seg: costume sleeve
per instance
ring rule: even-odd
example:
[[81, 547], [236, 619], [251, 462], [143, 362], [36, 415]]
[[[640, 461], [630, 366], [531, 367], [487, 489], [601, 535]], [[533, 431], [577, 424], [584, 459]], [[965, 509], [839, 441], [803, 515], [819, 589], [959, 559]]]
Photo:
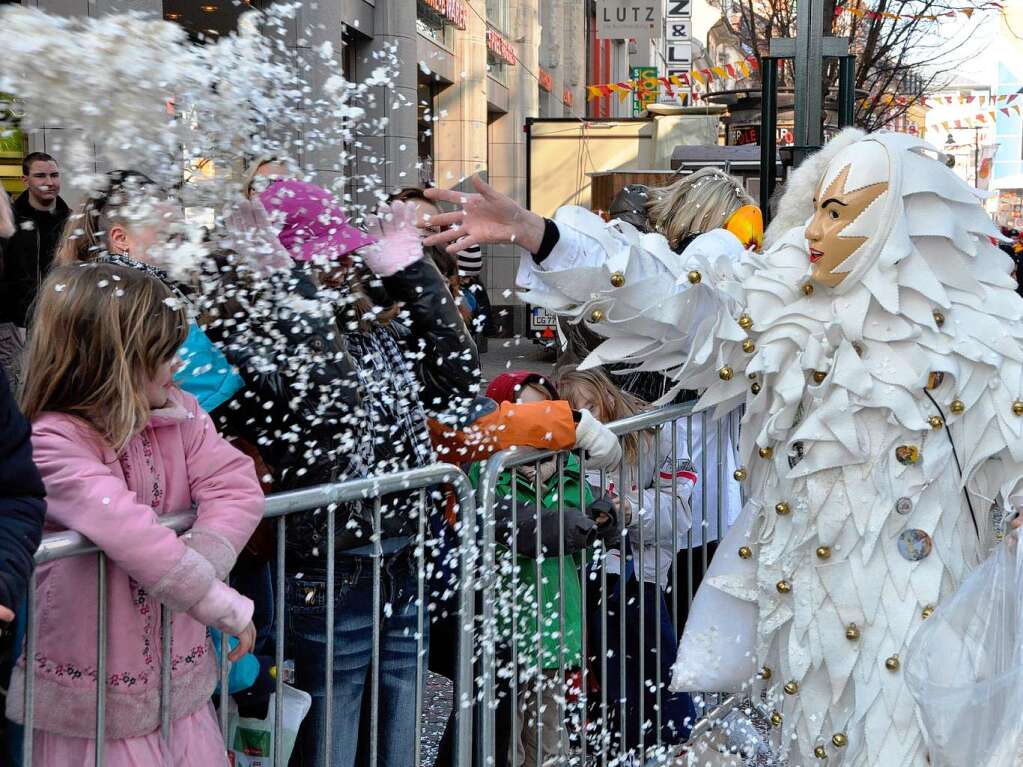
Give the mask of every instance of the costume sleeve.
[[[671, 401], [680, 388], [715, 389], [707, 404], [727, 403], [726, 410], [741, 402], [746, 391], [740, 374], [749, 356], [741, 347], [748, 334], [738, 321], [746, 309], [742, 280], [748, 256], [739, 240], [727, 230], [714, 230], [696, 238], [680, 256], [672, 251], [662, 234], [641, 234], [627, 222], [607, 222], [580, 208], [571, 206], [560, 209], [554, 218], [560, 235], [549, 256], [538, 265], [529, 255], [522, 259], [518, 277], [523, 302], [547, 308], [569, 323], [581, 323], [605, 339], [581, 364], [582, 369], [612, 363], [635, 363], [638, 371], [660, 371], [675, 383], [661, 401]], [[722, 384], [719, 371], [726, 368], [735, 373]]]
[[514, 446], [531, 447], [548, 450], [560, 450], [570, 448], [575, 445], [575, 422], [571, 408], [565, 400], [529, 403], [502, 403], [499, 408], [482, 416], [464, 429], [446, 425], [437, 419], [429, 419], [431, 438], [440, 460], [461, 463], [483, 460], [497, 452]]
[[15, 609], [26, 589], [28, 579], [34, 565], [33, 557], [40, 541], [45, 512], [44, 487], [38, 470], [33, 462], [30, 427], [17, 408], [7, 382], [6, 375], [0, 370], [0, 434], [4, 435], [0, 448], [0, 605]]

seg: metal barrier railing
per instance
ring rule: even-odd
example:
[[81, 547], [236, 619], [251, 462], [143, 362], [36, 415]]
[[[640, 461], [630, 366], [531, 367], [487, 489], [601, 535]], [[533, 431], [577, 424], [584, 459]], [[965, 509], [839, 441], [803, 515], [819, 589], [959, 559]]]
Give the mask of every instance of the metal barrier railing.
[[[319, 486], [268, 496], [264, 518], [276, 519], [275, 609], [275, 710], [274, 764], [282, 766], [284, 685], [285, 578], [287, 517], [292, 514], [322, 508], [327, 515], [326, 556], [326, 637], [323, 760], [331, 764], [335, 566], [335, 505], [346, 501], [372, 500], [374, 505], [372, 546], [374, 619], [371, 670], [370, 764], [378, 764], [381, 579], [381, 497], [389, 493], [418, 490], [420, 514], [415, 553], [418, 562], [416, 727], [421, 720], [425, 662], [424, 641], [427, 606], [425, 600], [425, 550], [429, 501], [427, 489], [441, 484], [452, 487], [458, 502], [459, 572], [458, 584], [459, 630], [455, 687], [455, 763], [461, 767], [470, 765], [472, 720], [472, 631], [474, 608], [474, 574], [476, 570], [476, 511], [474, 491], [465, 474], [450, 464], [435, 465], [387, 475]], [[70, 531], [45, 536], [35, 558], [38, 565], [68, 557], [96, 554], [98, 559], [96, 747], [94, 764], [101, 767], [105, 760], [107, 643], [108, 639], [107, 558], [82, 536]], [[25, 645], [24, 738], [22, 753], [24, 767], [32, 766], [35, 674], [33, 662], [37, 639], [35, 575], [29, 587]], [[160, 729], [165, 749], [171, 736], [171, 611], [161, 605]], [[227, 709], [229, 666], [226, 636], [222, 636], [220, 674], [220, 726], [227, 740]], [[195, 513], [165, 516], [161, 521], [179, 533], [188, 529], [195, 520]], [[413, 764], [421, 764], [421, 755], [417, 739]]]
[[[480, 765], [632, 764], [634, 759], [672, 759], [681, 743], [665, 743], [662, 737], [665, 689], [670, 681], [662, 673], [664, 654], [660, 630], [653, 631], [653, 670], [645, 669], [645, 648], [640, 647], [630, 662], [641, 693], [631, 695], [625, 659], [617, 659], [619, 699], [608, 700], [609, 639], [615, 638], [608, 625], [608, 562], [616, 558], [620, 593], [626, 589], [628, 546], [641, 584], [651, 577], [646, 561], [650, 525], [642, 522], [653, 514], [653, 581], [671, 601], [672, 632], [676, 640], [680, 633], [680, 613], [692, 603], [696, 571], [702, 578], [717, 541], [724, 535], [730, 498], [738, 495], [731, 449], [737, 434], [737, 413], [713, 423], [705, 413], [694, 414], [689, 404], [649, 411], [608, 425], [620, 437], [639, 432], [652, 438], [636, 440], [635, 473], [623, 459], [616, 472], [619, 499], [630, 497], [635, 506], [632, 525], [626, 526], [624, 513], [618, 513], [618, 549], [596, 544], [581, 567], [578, 627], [582, 645], [578, 690], [577, 738], [570, 732], [566, 675], [566, 622], [576, 617], [566, 615], [566, 580], [575, 564], [565, 556], [565, 473], [568, 453], [515, 448], [495, 455], [485, 464], [478, 481], [479, 508], [488, 510], [482, 519], [481, 571], [478, 577], [482, 600], [480, 684], [476, 758]], [[537, 560], [533, 561], [536, 602], [519, 605], [521, 574], [517, 535], [513, 534], [499, 555], [495, 517], [500, 477], [523, 466], [532, 468]], [[542, 626], [546, 609], [541, 585], [544, 556], [557, 556], [557, 667], [553, 695], [544, 695], [549, 679], [543, 668]], [[557, 551], [544, 552], [541, 540], [544, 488], [542, 465], [556, 460], [555, 507], [559, 522]], [[642, 584], [638, 590], [639, 626], [627, 626], [625, 600], [620, 596], [617, 612], [617, 646], [624, 655], [630, 638], [639, 637], [640, 646], [648, 639], [645, 605], [647, 594], [659, 598], [655, 591]], [[523, 675], [520, 660], [519, 614], [522, 609], [536, 610], [536, 666]], [[680, 530], [679, 462], [683, 458], [693, 458], [698, 479], [687, 504], [691, 524]], [[536, 753], [523, 754], [518, 742], [525, 711], [519, 711], [520, 684], [533, 687], [532, 717], [528, 724]], [[686, 722], [698, 734], [705, 732], [736, 700], [729, 697], [714, 704], [707, 699], [703, 721]], [[544, 746], [544, 701], [554, 700], [559, 725], [556, 747]], [[594, 631], [600, 657], [593, 655], [588, 623], [588, 589], [598, 589], [600, 625]], [[507, 680], [507, 737], [498, 738], [498, 680]], [[632, 492], [630, 472], [642, 477], [647, 466], [653, 466], [653, 486]], [[518, 530], [518, 481], [510, 481], [511, 529]], [[588, 474], [584, 456], [579, 454], [573, 480], [584, 486]], [[600, 703], [588, 700], [592, 673], [599, 679]], [[670, 487], [662, 485], [662, 461], [671, 458]], [[674, 556], [666, 569], [659, 552], [665, 541]], [[670, 523], [665, 527], [662, 505], [670, 490]], [[643, 689], [655, 690], [653, 710], [647, 710]], [[665, 429], [670, 430], [670, 456], [661, 453]], [[499, 647], [510, 653], [509, 669], [501, 669]], [[654, 489], [652, 508], [644, 508], [644, 489]], [[600, 470], [597, 488], [609, 488], [606, 470]], [[501, 572], [499, 559], [510, 554], [511, 567]], [[684, 566], [685, 592], [679, 593], [680, 569]], [[583, 512], [587, 504], [584, 488], [579, 494]], [[508, 739], [509, 754], [497, 753]]]

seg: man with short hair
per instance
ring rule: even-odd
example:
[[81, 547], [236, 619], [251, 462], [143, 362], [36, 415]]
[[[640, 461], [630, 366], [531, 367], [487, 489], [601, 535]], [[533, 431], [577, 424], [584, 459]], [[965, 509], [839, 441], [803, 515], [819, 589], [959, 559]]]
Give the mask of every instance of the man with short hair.
[[61, 240], [61, 236], [70, 211], [66, 203], [59, 195], [61, 187], [60, 171], [54, 158], [45, 152], [32, 152], [22, 162], [23, 178], [26, 189], [14, 202], [14, 232], [9, 238], [0, 240], [3, 258], [2, 299], [0, 303], [0, 363], [6, 368], [12, 381], [19, 379], [16, 361], [24, 335], [29, 309], [34, 301], [41, 281], [45, 278]]

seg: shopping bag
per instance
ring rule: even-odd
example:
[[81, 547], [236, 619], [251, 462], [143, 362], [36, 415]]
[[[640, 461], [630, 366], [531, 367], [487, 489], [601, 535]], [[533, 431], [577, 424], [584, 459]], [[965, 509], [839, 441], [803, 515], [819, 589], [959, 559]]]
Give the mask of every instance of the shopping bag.
[[1017, 533], [1012, 532], [919, 629], [909, 647], [905, 667], [906, 682], [917, 703], [932, 767], [1014, 767], [1023, 749], [1023, 585], [1023, 551]]
[[276, 766], [274, 762], [274, 730], [276, 695], [270, 697], [266, 717], [262, 719], [240, 717], [234, 700], [229, 701], [228, 733], [228, 754], [231, 767], [287, 767], [295, 744], [299, 728], [311, 706], [311, 695], [285, 684], [283, 690], [282, 762]]

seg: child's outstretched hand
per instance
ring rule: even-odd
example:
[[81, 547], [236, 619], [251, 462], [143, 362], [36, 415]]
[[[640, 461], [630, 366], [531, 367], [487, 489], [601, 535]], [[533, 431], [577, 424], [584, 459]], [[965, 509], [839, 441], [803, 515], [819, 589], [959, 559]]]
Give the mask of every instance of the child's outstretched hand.
[[256, 628], [251, 620], [244, 630], [236, 636], [238, 643], [227, 656], [229, 661], [234, 662], [251, 652], [254, 646], [256, 638]]
[[0, 622], [11, 623], [15, 618], [15, 613], [10, 609], [4, 606], [0, 605]]

